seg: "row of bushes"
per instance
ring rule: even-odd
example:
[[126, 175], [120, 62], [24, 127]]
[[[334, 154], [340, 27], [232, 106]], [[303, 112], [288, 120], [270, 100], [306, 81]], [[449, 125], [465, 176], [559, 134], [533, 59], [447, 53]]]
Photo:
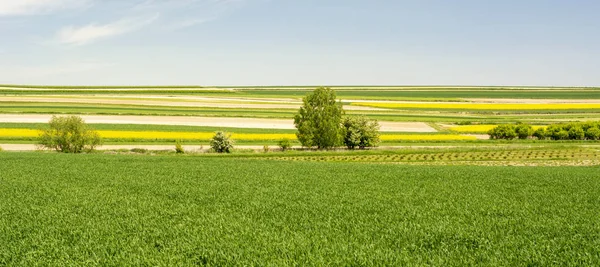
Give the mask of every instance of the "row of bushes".
[[513, 125], [507, 124], [498, 126], [489, 131], [490, 139], [502, 139], [511, 140], [516, 138], [523, 139], [535, 138], [539, 140], [600, 140], [600, 122], [573, 122], [569, 123], [560, 123], [548, 125], [547, 127], [541, 127], [534, 130], [532, 126], [527, 124], [519, 124]]

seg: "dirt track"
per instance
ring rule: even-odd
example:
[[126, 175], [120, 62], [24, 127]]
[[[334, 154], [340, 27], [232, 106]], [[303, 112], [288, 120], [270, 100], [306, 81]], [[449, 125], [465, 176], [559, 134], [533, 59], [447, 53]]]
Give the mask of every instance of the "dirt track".
[[[83, 115], [81, 116], [87, 123], [96, 124], [138, 124], [161, 125], [172, 125], [195, 126], [218, 127], [247, 128], [274, 129], [295, 129], [293, 120], [283, 119], [238, 118], [176, 116], [121, 116], [99, 115]], [[389, 122], [381, 121], [380, 123], [382, 132], [418, 132], [422, 133], [429, 132], [436, 132], [436, 130], [425, 123], [417, 122]], [[9, 123], [45, 123], [49, 121], [52, 115], [30, 114], [0, 114], [0, 122]]]

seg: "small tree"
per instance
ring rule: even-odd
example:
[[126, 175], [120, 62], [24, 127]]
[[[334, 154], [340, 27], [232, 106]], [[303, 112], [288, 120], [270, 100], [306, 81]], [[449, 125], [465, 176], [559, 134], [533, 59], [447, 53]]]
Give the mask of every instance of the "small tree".
[[60, 152], [69, 153], [80, 153], [84, 151], [92, 151], [97, 146], [101, 145], [102, 141], [98, 133], [90, 129], [81, 117], [77, 116], [69, 116], [61, 117], [53, 116], [49, 122], [49, 128], [43, 130], [39, 138], [39, 144], [48, 149], [53, 149]]
[[298, 130], [297, 135], [298, 139], [303, 146], [308, 147], [312, 147], [316, 146], [319, 149], [327, 149], [338, 146], [342, 143], [344, 133], [341, 122], [344, 113], [341, 102], [336, 102], [336, 96], [334, 91], [329, 88], [320, 87], [316, 89], [310, 94], [303, 98], [303, 105], [294, 119], [294, 124]]
[[587, 139], [592, 140], [599, 140], [600, 138], [600, 129], [596, 127], [588, 128], [585, 134]]
[[527, 124], [518, 124], [515, 128], [515, 132], [517, 133], [517, 137], [520, 139], [526, 139], [530, 137], [533, 133], [533, 127]]
[[290, 149], [291, 147], [291, 143], [289, 139], [285, 138], [281, 140], [278, 143], [279, 146], [282, 151], [286, 151]]
[[233, 148], [234, 141], [231, 139], [231, 135], [221, 131], [217, 131], [210, 141], [210, 145], [213, 150], [218, 153], [231, 153], [231, 152]]
[[375, 120], [371, 120], [364, 116], [359, 116], [357, 117], [346, 117], [343, 122], [344, 130], [345, 130], [344, 143], [349, 149], [353, 149], [357, 147], [361, 149], [368, 147], [374, 147], [378, 145], [380, 141], [379, 136], [379, 131], [380, 127], [378, 122]]

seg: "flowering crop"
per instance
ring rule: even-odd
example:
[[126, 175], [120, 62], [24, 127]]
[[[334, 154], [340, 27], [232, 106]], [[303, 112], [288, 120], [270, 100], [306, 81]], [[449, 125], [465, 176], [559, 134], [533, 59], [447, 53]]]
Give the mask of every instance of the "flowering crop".
[[[212, 138], [214, 134], [213, 132], [172, 132], [150, 131], [127, 131], [99, 130], [98, 132], [102, 138], [113, 139], [129, 139], [152, 140], [162, 139], [187, 140], [208, 140]], [[456, 140], [475, 140], [476, 138], [472, 136], [467, 136], [455, 134], [429, 135], [395, 134], [382, 134], [379, 138], [383, 141], [433, 141]], [[292, 140], [296, 140], [296, 134], [265, 133], [232, 133], [233, 140], [252, 141], [262, 141], [287, 139]], [[0, 129], [0, 137], [11, 137], [16, 138], [20, 137], [27, 138], [35, 137], [39, 136], [40, 131], [32, 129]]]

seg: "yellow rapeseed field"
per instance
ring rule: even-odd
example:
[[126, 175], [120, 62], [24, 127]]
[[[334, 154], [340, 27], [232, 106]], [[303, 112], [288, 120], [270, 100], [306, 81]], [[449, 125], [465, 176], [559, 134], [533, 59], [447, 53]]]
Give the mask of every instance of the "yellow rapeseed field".
[[[462, 125], [450, 127], [449, 130], [456, 132], [463, 133], [486, 133], [490, 130], [498, 126], [499, 125], [485, 125], [481, 124], [483, 125]], [[532, 126], [533, 129], [536, 130], [539, 128], [543, 128], [546, 126]]]
[[[116, 139], [170, 139], [193, 140], [208, 140], [215, 134], [212, 132], [171, 132], [149, 131], [119, 131], [99, 130], [98, 132], [103, 138]], [[455, 134], [431, 135], [392, 134], [382, 134], [379, 138], [383, 141], [433, 141], [456, 140], [475, 140], [476, 138], [472, 136], [467, 136]], [[231, 137], [235, 140], [249, 141], [278, 140], [286, 138], [292, 140], [296, 139], [295, 134], [278, 134], [262, 133], [258, 134], [246, 133], [233, 133]], [[14, 138], [25, 137], [29, 138], [39, 136], [40, 131], [32, 129], [5, 129], [0, 129], [0, 137], [10, 137]]]
[[443, 109], [479, 110], [559, 110], [600, 109], [600, 104], [596, 103], [563, 103], [541, 104], [529, 104], [521, 103], [511, 104], [489, 103], [378, 103], [356, 102], [351, 105], [365, 106], [381, 108], [398, 108]]
[[40, 131], [39, 130], [27, 129], [12, 129], [8, 128], [10, 129], [0, 129], [0, 137], [35, 137], [39, 136]]

